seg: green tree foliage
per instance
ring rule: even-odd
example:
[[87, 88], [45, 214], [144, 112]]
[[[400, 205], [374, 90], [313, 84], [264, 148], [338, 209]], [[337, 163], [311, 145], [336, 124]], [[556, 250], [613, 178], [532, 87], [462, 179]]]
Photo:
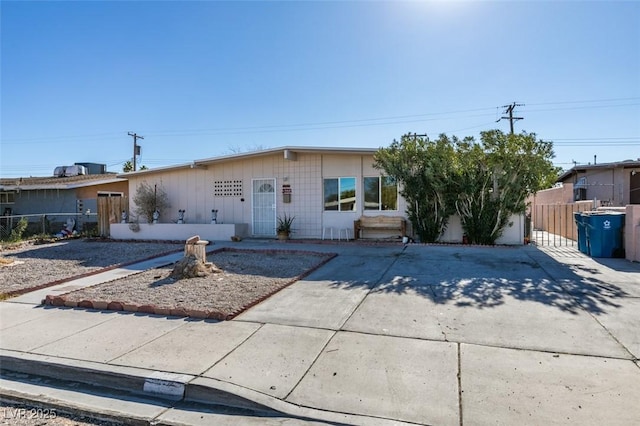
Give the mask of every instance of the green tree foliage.
[[171, 206], [167, 194], [161, 185], [154, 184], [153, 187], [144, 181], [139, 184], [133, 197], [135, 205], [135, 213], [139, 216], [144, 217], [148, 223], [153, 223], [153, 214], [156, 209], [161, 212]]
[[536, 191], [549, 187], [557, 175], [558, 170], [550, 163], [553, 156], [552, 143], [538, 140], [535, 134], [506, 134], [498, 130], [481, 132], [481, 142], [477, 143], [472, 139], [468, 139], [457, 146], [458, 168], [456, 210], [460, 217], [464, 231], [472, 243], [493, 244], [502, 234], [509, 221], [511, 215], [524, 213], [526, 209], [526, 198]]
[[[122, 171], [126, 173], [134, 171], [132, 161], [126, 161], [123, 165]], [[144, 170], [148, 170], [148, 168], [146, 165], [142, 165], [139, 169], [140, 171]]]
[[432, 242], [437, 240], [445, 229], [449, 218], [453, 212], [453, 204], [450, 199], [452, 195], [451, 188], [451, 180], [454, 169], [454, 143], [442, 134], [437, 141], [431, 141], [427, 138], [409, 134], [402, 137], [400, 141], [394, 141], [389, 148], [382, 148], [374, 155], [375, 167], [384, 170], [387, 175], [395, 179], [402, 184], [400, 193], [407, 201], [408, 208], [407, 214], [414, 227], [415, 231], [423, 242]]
[[553, 156], [552, 143], [538, 140], [535, 134], [506, 134], [497, 130], [481, 132], [481, 139], [479, 143], [470, 137], [460, 140], [442, 135], [435, 141], [411, 135], [403, 136], [400, 142], [394, 141], [390, 147], [379, 150], [374, 157], [376, 166], [403, 184], [402, 194], [408, 203], [407, 213], [420, 239], [425, 242], [436, 241], [446, 228], [449, 216], [456, 213], [460, 216], [464, 232], [472, 243], [493, 244], [502, 234], [512, 214], [524, 213], [526, 206], [526, 196], [552, 185], [559, 171], [550, 163]]

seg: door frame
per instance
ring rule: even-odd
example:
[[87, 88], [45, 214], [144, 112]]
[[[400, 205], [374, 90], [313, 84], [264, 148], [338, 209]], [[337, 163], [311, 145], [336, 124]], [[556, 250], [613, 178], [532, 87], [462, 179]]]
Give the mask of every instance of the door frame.
[[[277, 197], [276, 199], [276, 178], [253, 178], [251, 181], [251, 212], [252, 234], [257, 237], [276, 237], [276, 206]], [[262, 195], [267, 194], [272, 194], [272, 198], [261, 206], [256, 205], [258, 194]], [[256, 191], [256, 183], [261, 182], [261, 186], [268, 183], [272, 186], [273, 191], [269, 192], [260, 192]], [[258, 220], [257, 216], [258, 209], [264, 214], [266, 218], [262, 220]], [[260, 230], [260, 233], [256, 232], [256, 228]], [[270, 232], [266, 232], [268, 228]], [[266, 217], [271, 215], [271, 218]]]

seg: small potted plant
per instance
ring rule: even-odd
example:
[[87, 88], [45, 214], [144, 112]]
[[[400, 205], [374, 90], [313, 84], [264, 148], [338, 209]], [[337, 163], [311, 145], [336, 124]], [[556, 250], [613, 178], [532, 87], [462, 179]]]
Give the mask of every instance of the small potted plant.
[[292, 231], [292, 225], [295, 218], [294, 216], [289, 216], [285, 213], [282, 217], [278, 217], [277, 232], [278, 239], [283, 240], [289, 239], [290, 234]]

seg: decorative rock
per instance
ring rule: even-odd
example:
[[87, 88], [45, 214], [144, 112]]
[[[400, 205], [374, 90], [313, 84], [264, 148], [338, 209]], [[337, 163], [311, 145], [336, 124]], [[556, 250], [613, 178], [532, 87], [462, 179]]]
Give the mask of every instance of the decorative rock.
[[186, 311], [184, 308], [180, 308], [180, 307], [178, 308], [170, 309], [170, 315], [173, 316], [186, 317], [187, 315]]
[[124, 303], [122, 304], [124, 312], [125, 311], [132, 312], [137, 312], [138, 310], [138, 305], [132, 304]]
[[150, 314], [154, 314], [155, 312], [155, 307], [152, 305], [142, 305], [138, 307], [137, 312]]
[[207, 318], [210, 319], [218, 320], [222, 321], [226, 320], [226, 317], [223, 313], [215, 311], [211, 311], [213, 312], [209, 312], [209, 314]]
[[193, 309], [189, 309], [185, 311], [187, 315], [192, 318], [199, 318], [204, 319], [208, 318], [209, 312], [201, 310]]
[[156, 307], [155, 306], [154, 313], [154, 314], [159, 315], [166, 316], [170, 316], [171, 314], [171, 310], [170, 308]]
[[56, 306], [64, 306], [64, 302], [65, 302], [64, 298], [63, 298], [59, 296], [54, 296], [51, 300], [51, 305]]
[[170, 277], [176, 279], [202, 277], [206, 276], [213, 272], [222, 272], [221, 270], [211, 263], [207, 262], [207, 263], [199, 259], [194, 255], [190, 255], [184, 257], [175, 264]]
[[200, 238], [197, 234], [196, 236], [191, 237], [186, 240], [186, 244], [194, 244], [201, 239]]
[[113, 301], [109, 303], [107, 307], [108, 310], [118, 311], [122, 311], [123, 309], [123, 305], [121, 302]]
[[95, 301], [91, 304], [93, 304], [93, 309], [102, 310], [106, 310], [108, 307], [108, 302], [106, 301]]

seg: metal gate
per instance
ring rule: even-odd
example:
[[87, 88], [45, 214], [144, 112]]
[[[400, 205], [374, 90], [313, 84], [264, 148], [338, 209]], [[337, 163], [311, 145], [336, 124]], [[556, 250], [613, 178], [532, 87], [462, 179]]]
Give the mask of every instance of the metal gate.
[[555, 205], [534, 205], [531, 212], [530, 241], [536, 245], [557, 247], [568, 246], [577, 246], [578, 231], [574, 218], [574, 212], [579, 211], [579, 206], [575, 204], [559, 204]]

